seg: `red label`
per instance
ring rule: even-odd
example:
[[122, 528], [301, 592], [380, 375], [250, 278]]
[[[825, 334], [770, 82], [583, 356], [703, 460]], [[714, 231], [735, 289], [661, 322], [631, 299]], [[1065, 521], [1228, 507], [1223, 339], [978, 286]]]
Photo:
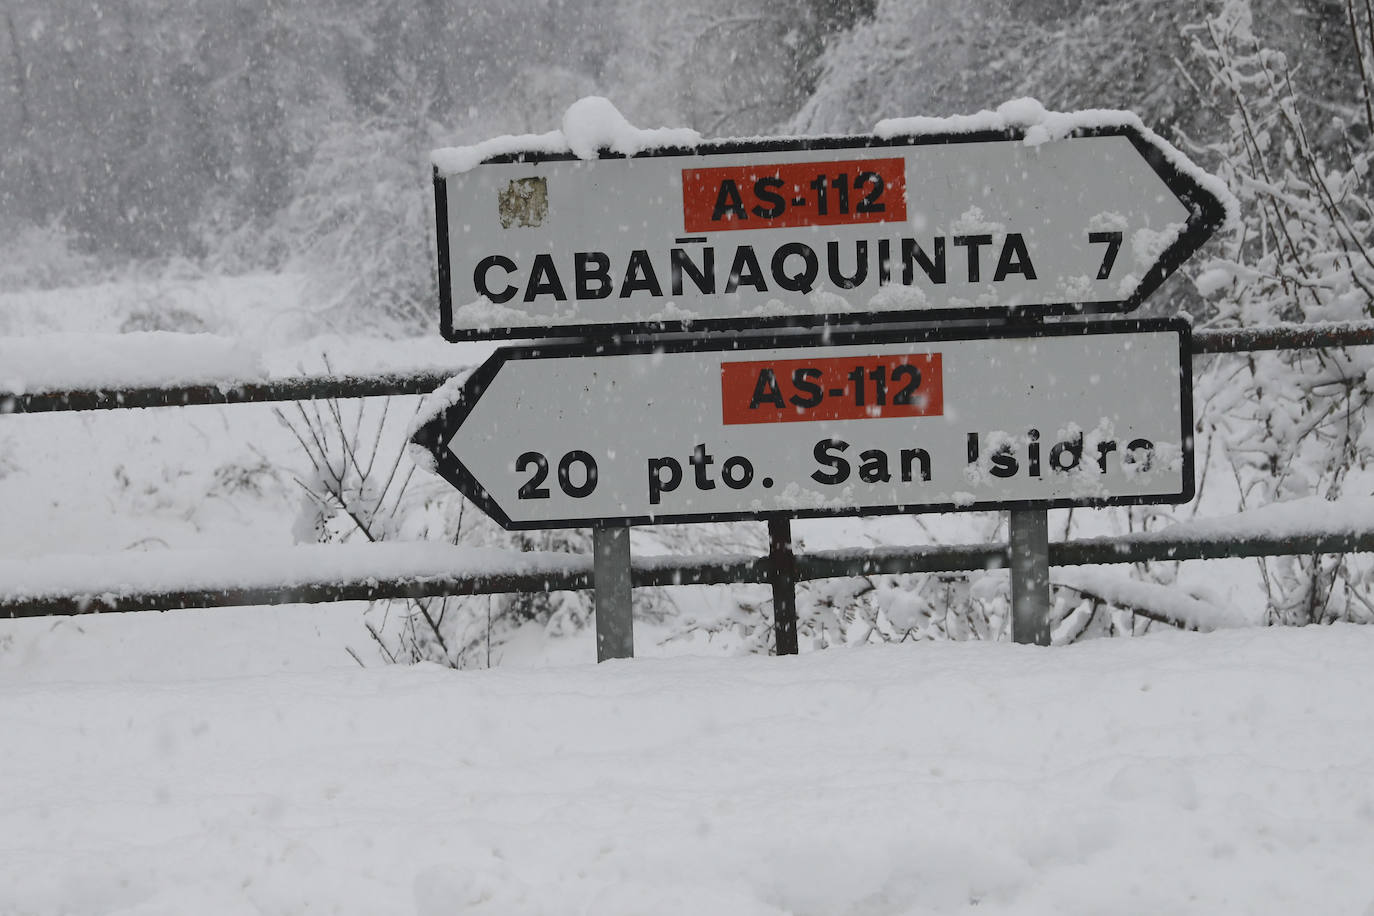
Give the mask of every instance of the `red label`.
[[682, 170], [685, 232], [691, 233], [730, 230], [906, 221], [906, 193], [904, 160], [900, 158], [725, 167]]
[[942, 359], [940, 353], [721, 363], [722, 417], [725, 425], [829, 420], [933, 416], [943, 415]]

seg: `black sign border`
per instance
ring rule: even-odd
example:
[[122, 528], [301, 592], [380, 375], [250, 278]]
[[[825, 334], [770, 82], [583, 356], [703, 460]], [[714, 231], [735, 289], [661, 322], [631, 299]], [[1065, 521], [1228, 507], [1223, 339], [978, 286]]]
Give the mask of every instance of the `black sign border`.
[[[966, 308], [804, 314], [763, 317], [716, 318], [693, 321], [629, 322], [454, 329], [446, 180], [436, 166], [433, 174], [437, 231], [441, 335], [450, 342], [582, 337], [649, 333], [832, 327], [846, 325], [898, 324], [928, 321], [1131, 313], [1224, 224], [1225, 209], [1220, 200], [1190, 176], [1183, 172], [1133, 124], [1080, 128], [1066, 135], [1071, 138], [1125, 136], [1160, 178], [1190, 211], [1184, 232], [1160, 256], [1129, 299], [1075, 303], [1029, 304], [1014, 307]], [[998, 141], [1023, 141], [1027, 133], [1023, 128], [891, 137], [866, 135], [802, 138], [711, 141], [695, 147], [660, 147], [627, 156], [602, 149], [600, 159], [703, 157], [744, 153], [890, 148]], [[501, 164], [525, 162], [572, 161], [578, 158], [572, 153], [524, 152], [487, 157], [481, 164]]]
[[[432, 452], [440, 475], [507, 531], [623, 525], [645, 525], [829, 517], [861, 517], [899, 514], [1189, 503], [1195, 497], [1195, 483], [1190, 323], [1180, 317], [1102, 321], [985, 325], [958, 327], [915, 326], [899, 328], [860, 328], [800, 333], [674, 338], [635, 338], [616, 341], [588, 341], [530, 344], [500, 348], [466, 379], [456, 402], [416, 431], [412, 441]], [[656, 352], [720, 352], [775, 348], [933, 342], [985, 339], [1085, 336], [1150, 332], [1176, 332], [1179, 338], [1180, 420], [1183, 448], [1183, 490], [1176, 494], [1067, 498], [1037, 500], [983, 501], [965, 505], [950, 503], [848, 508], [844, 507], [763, 512], [736, 512], [541, 520], [525, 523], [513, 521], [447, 446], [505, 363], [517, 360], [606, 356]]]

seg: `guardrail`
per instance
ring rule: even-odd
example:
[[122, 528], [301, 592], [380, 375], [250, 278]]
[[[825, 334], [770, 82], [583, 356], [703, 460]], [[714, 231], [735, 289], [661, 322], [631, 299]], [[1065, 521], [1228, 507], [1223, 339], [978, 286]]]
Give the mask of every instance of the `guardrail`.
[[[27, 617], [101, 612], [395, 599], [594, 588], [595, 564], [592, 556], [508, 554], [508, 564], [486, 552], [479, 566], [464, 571], [456, 567], [472, 557], [456, 547], [451, 555], [437, 553], [434, 562], [391, 573], [379, 549], [394, 545], [361, 545], [342, 576], [333, 562], [313, 575], [308, 561], [291, 581], [255, 582], [251, 561], [239, 572], [212, 582], [187, 582], [173, 588], [137, 585], [138, 576], [121, 575], [73, 589], [39, 583], [28, 589], [0, 591], [0, 616]], [[795, 617], [787, 621], [795, 582], [825, 578], [921, 572], [948, 572], [1009, 566], [1012, 554], [1008, 544], [902, 547], [793, 553], [784, 523], [774, 534], [768, 555], [634, 558], [629, 576], [634, 587], [745, 583], [773, 585], [780, 651], [795, 650]], [[94, 390], [44, 391], [0, 394], [0, 414], [224, 404], [426, 394], [447, 379], [449, 373], [428, 371], [367, 376], [315, 376], [224, 387], [212, 383]], [[1131, 563], [1146, 561], [1374, 552], [1374, 514], [1368, 526], [1334, 530], [1285, 530], [1266, 522], [1254, 530], [1224, 533], [1190, 530], [1187, 525], [1161, 532], [1050, 543], [1049, 562], [1052, 566]], [[1316, 349], [1374, 344], [1374, 321], [1195, 331], [1192, 336], [1193, 355], [1285, 349]], [[118, 554], [122, 569], [146, 557], [163, 569], [176, 565], [178, 550], [144, 555]], [[1169, 618], [1149, 608], [1136, 608], [1147, 617]], [[313, 551], [339, 552], [345, 547], [309, 547]], [[0, 567], [0, 585], [8, 580]]]

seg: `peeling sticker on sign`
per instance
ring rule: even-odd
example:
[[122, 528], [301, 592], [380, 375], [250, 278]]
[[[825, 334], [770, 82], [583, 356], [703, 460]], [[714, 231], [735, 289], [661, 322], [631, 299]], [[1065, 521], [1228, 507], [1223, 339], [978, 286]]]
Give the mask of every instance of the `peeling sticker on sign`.
[[506, 189], [498, 192], [498, 211], [502, 228], [507, 229], [513, 226], [528, 227], [540, 227], [547, 216], [548, 208], [547, 180], [543, 177], [528, 177], [509, 181]]

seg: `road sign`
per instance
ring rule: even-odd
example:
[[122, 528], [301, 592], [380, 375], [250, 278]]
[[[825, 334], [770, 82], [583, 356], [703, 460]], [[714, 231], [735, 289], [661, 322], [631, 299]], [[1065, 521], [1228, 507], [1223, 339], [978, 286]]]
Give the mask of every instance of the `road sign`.
[[414, 440], [432, 450], [439, 473], [507, 529], [953, 510], [1185, 502], [1193, 495], [1189, 327], [1180, 320], [1127, 321], [1021, 327], [930, 328], [633, 341], [621, 344], [556, 344], [502, 348], [467, 378], [453, 400], [418, 432]]
[[932, 134], [717, 142], [581, 160], [568, 153], [529, 152], [498, 155], [465, 170], [435, 171], [442, 330], [448, 340], [604, 335], [611, 332], [855, 324], [1008, 313], [1073, 314], [1131, 311], [1204, 241], [1223, 220], [1223, 206], [1180, 155], [1128, 120], [1078, 129], [1064, 138], [1040, 142], [1023, 128]]

